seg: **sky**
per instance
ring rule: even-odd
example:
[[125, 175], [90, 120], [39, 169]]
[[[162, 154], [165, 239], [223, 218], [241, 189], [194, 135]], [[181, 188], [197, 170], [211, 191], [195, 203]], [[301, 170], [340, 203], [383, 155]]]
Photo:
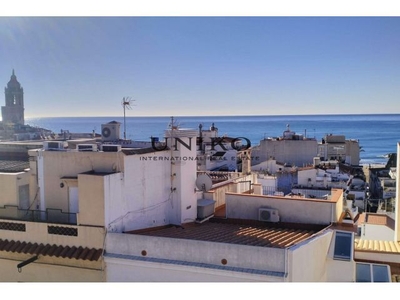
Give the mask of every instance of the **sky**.
[[194, 15], [188, 13], [181, 15], [165, 13], [106, 15], [59, 15], [50, 11], [49, 15], [12, 14], [0, 16], [0, 82], [5, 88], [13, 69], [24, 90], [25, 117], [96, 116], [123, 116], [122, 98], [129, 97], [133, 100], [131, 109], [126, 111], [127, 116], [287, 115], [324, 114], [400, 113], [400, 16], [360, 16], [290, 15], [286, 16], [248, 14], [223, 15], [218, 9], [216, 15]]

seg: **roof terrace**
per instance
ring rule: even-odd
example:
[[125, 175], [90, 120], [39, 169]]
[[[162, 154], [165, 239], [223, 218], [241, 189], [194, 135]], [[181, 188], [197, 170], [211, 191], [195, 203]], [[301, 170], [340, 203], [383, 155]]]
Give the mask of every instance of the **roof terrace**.
[[277, 224], [251, 220], [223, 219], [213, 218], [209, 221], [201, 224], [193, 223], [189, 223], [182, 226], [177, 226], [171, 225], [162, 227], [131, 231], [125, 233], [158, 237], [173, 238], [224, 243], [252, 246], [276, 248], [286, 248], [301, 242], [327, 227], [323, 225], [294, 224], [286, 223], [281, 223]]

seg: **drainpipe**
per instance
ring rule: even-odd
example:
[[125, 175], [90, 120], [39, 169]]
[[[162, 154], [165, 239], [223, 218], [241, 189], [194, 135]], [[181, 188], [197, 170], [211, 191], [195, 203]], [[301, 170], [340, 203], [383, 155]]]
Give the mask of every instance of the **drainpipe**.
[[17, 267], [18, 272], [21, 273], [22, 271], [22, 267], [23, 267], [37, 260], [38, 258], [37, 254], [36, 256], [34, 256], [18, 264]]
[[285, 258], [284, 265], [285, 263], [284, 268], [284, 282], [288, 282], [288, 275], [289, 277], [288, 270], [288, 266], [289, 262], [288, 255], [289, 249], [287, 248], [285, 248]]

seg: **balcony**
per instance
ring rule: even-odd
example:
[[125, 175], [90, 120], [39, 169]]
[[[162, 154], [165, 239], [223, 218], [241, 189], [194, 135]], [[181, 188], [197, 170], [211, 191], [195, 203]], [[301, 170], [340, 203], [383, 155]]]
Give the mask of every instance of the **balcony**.
[[0, 219], [15, 220], [34, 222], [51, 223], [60, 224], [77, 225], [77, 213], [66, 213], [59, 209], [47, 209], [46, 211], [36, 210], [28, 210], [20, 209], [16, 206], [9, 206], [0, 207]]

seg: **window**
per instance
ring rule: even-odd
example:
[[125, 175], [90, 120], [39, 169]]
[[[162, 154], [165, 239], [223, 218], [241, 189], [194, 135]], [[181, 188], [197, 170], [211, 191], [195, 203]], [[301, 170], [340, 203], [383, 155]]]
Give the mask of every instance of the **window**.
[[373, 263], [372, 268], [373, 278], [373, 282], [390, 282], [389, 277], [390, 272], [388, 266], [386, 265], [374, 265]]
[[334, 259], [345, 260], [351, 260], [352, 256], [352, 244], [353, 242], [352, 233], [348, 232], [341, 232], [337, 231], [336, 234], [335, 240], [334, 255]]
[[357, 263], [356, 266], [356, 282], [371, 282], [371, 269], [370, 264], [363, 264]]
[[390, 277], [390, 269], [388, 265], [369, 264], [367, 263], [356, 263], [356, 282], [391, 282]]

